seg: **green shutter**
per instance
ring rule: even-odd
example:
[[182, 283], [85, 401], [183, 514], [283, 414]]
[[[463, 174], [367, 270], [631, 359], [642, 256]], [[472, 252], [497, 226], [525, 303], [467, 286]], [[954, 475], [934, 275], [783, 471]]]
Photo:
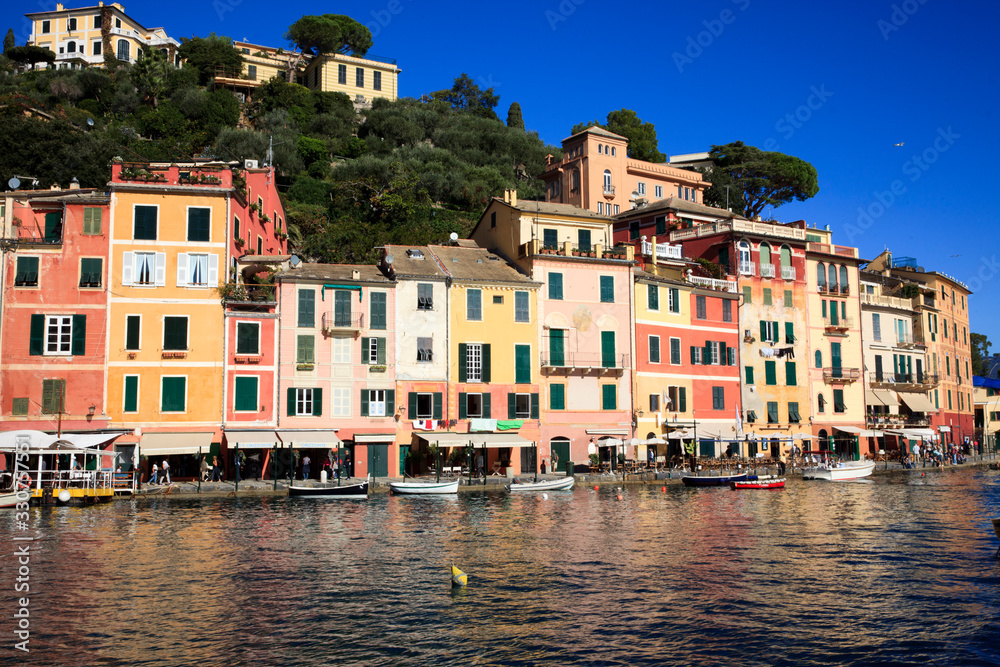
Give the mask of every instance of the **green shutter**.
[[380, 366], [386, 364], [386, 338], [381, 337], [376, 339], [377, 341], [377, 362]]
[[140, 346], [140, 327], [141, 321], [140, 316], [127, 316], [126, 321], [126, 350], [138, 350]]
[[286, 412], [287, 416], [296, 416], [296, 388], [288, 388], [286, 394], [286, 401], [287, 405]]
[[45, 213], [45, 240], [49, 241], [62, 239], [62, 222], [63, 216], [62, 212]]
[[539, 393], [531, 393], [531, 419], [539, 419], [540, 406], [539, 405]]
[[769, 420], [769, 423], [779, 423], [778, 410], [778, 402], [767, 402], [767, 408]]
[[678, 412], [686, 412], [686, 387], [678, 387]]
[[32, 314], [30, 322], [29, 355], [43, 355], [44, 351], [45, 323], [45, 315], [41, 314]]
[[768, 340], [768, 327], [766, 321], [760, 320], [760, 333], [761, 341], [763, 342]]
[[691, 346], [690, 350], [691, 364], [698, 364], [697, 356], [697, 352], [698, 348], [695, 346]]
[[527, 384], [531, 382], [531, 373], [530, 346], [526, 345], [515, 345], [515, 383], [520, 384]]
[[615, 331], [601, 331], [602, 360], [602, 366], [606, 368], [616, 368], [616, 362], [615, 337]]
[[180, 377], [163, 377], [162, 382], [161, 412], [181, 412], [185, 410], [186, 378]]
[[825, 319], [827, 316], [827, 303], [826, 299], [821, 301], [821, 305], [822, 317]]
[[[458, 395], [458, 399], [459, 419], [468, 419], [467, 401], [467, 394], [461, 391]], [[412, 397], [411, 399], [411, 406], [412, 404]], [[413, 410], [409, 413], [412, 414]], [[411, 398], [413, 395], [411, 392]]]
[[771, 288], [763, 288], [763, 305], [772, 305], [772, 292]]
[[258, 412], [257, 400], [258, 380], [256, 377], [236, 377], [234, 380], [234, 391], [235, 395], [234, 408], [235, 411], [247, 411]]
[[706, 341], [705, 345], [702, 349], [702, 365], [711, 365], [712, 358], [711, 349], [711, 342]]
[[743, 298], [745, 304], [752, 304], [752, 291], [750, 286], [743, 286]]
[[784, 307], [793, 307], [793, 294], [791, 290], [784, 290]]
[[312, 409], [312, 416], [322, 416], [322, 409], [323, 401], [321, 388], [314, 388], [312, 391]]
[[206, 208], [188, 208], [188, 241], [193, 242], [206, 242], [210, 241], [210, 209]]
[[101, 234], [102, 228], [102, 209], [93, 207], [85, 207], [83, 219], [83, 234], [88, 235], [97, 235]]
[[308, 290], [300, 289], [298, 292], [298, 327], [311, 327], [315, 326], [315, 294], [314, 290]]
[[794, 331], [794, 322], [785, 322], [785, 342], [790, 344], [794, 344], [795, 340]]
[[386, 319], [386, 293], [382, 292], [370, 292], [371, 307], [371, 329], [384, 330], [387, 328]]
[[156, 240], [157, 236], [157, 208], [154, 206], [141, 206], [135, 206], [134, 213], [134, 230], [133, 237], [137, 240]]
[[86, 352], [86, 315], [82, 314], [73, 314], [72, 320], [71, 355], [84, 355]]
[[614, 303], [614, 280], [613, 276], [600, 276], [600, 301], [604, 303]]
[[370, 347], [369, 338], [365, 337], [361, 337], [361, 363], [366, 365], [370, 363]]
[[671, 306], [670, 311], [676, 313], [680, 313], [681, 311], [679, 295], [679, 288], [670, 288], [671, 296]]
[[564, 341], [565, 331], [557, 329], [550, 330], [549, 347], [549, 364], [553, 366], [565, 366], [565, 352]]
[[315, 341], [313, 336], [309, 335], [298, 335], [297, 363], [304, 364], [312, 364], [315, 360]]
[[768, 360], [769, 361], [765, 361], [765, 381], [766, 385], [776, 385], [776, 362]]
[[550, 385], [550, 410], [565, 410], [565, 385], [561, 384]]
[[123, 411], [128, 413], [137, 412], [138, 398], [138, 390], [139, 376], [132, 375], [124, 377], [124, 400]]
[[516, 419], [516, 393], [508, 393], [508, 419]]
[[491, 393], [482, 393], [482, 416], [487, 419], [491, 418]]
[[459, 343], [458, 348], [458, 368], [459, 376], [458, 380], [461, 384], [467, 382], [467, 347], [465, 343]]
[[796, 362], [787, 361], [785, 364], [786, 374], [786, 386], [797, 386], [796, 367]]
[[754, 384], [754, 368], [751, 366], [745, 366], [745, 384], [750, 385]]
[[720, 365], [729, 365], [728, 350], [724, 342], [719, 342], [719, 349]]
[[728, 365], [733, 366], [737, 365], [736, 354], [736, 348], [732, 347], [727, 347], [727, 361]]
[[659, 301], [658, 296], [659, 288], [655, 285], [647, 285], [648, 308], [651, 310], [659, 310]]
[[548, 273], [549, 287], [549, 299], [556, 300], [563, 300], [563, 275], [560, 273]]
[[433, 395], [433, 419], [438, 420], [442, 420], [443, 410], [443, 396], [442, 392], [435, 392]]
[[[360, 416], [369, 416], [369, 391], [366, 389], [361, 389], [361, 403]], [[415, 409], [414, 412], [414, 416], [411, 418], [415, 418]]]
[[407, 397], [407, 406], [408, 414], [412, 420], [417, 418], [418, 392], [408, 392]]
[[395, 411], [395, 394], [394, 390], [386, 390], [386, 415], [390, 416], [394, 415]]
[[237, 354], [255, 354], [259, 352], [259, 327], [249, 323], [239, 323], [237, 326]]
[[617, 410], [617, 386], [612, 384], [604, 384], [602, 387], [602, 410]]

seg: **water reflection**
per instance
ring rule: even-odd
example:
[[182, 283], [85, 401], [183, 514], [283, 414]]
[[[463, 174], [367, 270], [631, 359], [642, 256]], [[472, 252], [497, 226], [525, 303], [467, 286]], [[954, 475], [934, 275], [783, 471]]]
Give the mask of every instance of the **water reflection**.
[[[367, 502], [267, 498], [218, 500], [162, 499], [127, 501], [100, 508], [40, 508], [31, 515], [41, 536], [33, 560], [33, 649], [29, 664], [129, 664], [603, 665], [931, 661], [964, 664], [997, 662], [999, 570], [989, 517], [997, 513], [1000, 486], [995, 471], [928, 472], [913, 471], [862, 483], [830, 484], [792, 480], [784, 491], [736, 492], [725, 489], [626, 487], [619, 502], [615, 486], [536, 496], [478, 492], [438, 498], [374, 496]], [[447, 567], [453, 562], [469, 572], [468, 589], [451, 590]], [[8, 548], [2, 560], [4, 585], [11, 591], [13, 566]]]

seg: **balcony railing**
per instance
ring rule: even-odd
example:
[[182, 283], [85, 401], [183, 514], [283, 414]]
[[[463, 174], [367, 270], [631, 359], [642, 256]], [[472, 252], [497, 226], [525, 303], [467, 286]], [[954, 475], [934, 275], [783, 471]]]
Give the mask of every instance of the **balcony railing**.
[[861, 371], [857, 368], [833, 367], [823, 368], [824, 381], [830, 383], [853, 382], [857, 381], [861, 379]]
[[57, 245], [63, 242], [62, 238], [63, 224], [61, 220], [59, 224], [50, 229], [46, 229], [46, 225], [37, 222], [29, 224], [23, 222], [15, 228], [18, 243], [23, 244]]
[[560, 355], [543, 352], [540, 356], [540, 362], [543, 372], [554, 373], [588, 372], [611, 373], [619, 374], [629, 367], [630, 356], [626, 354], [618, 354], [611, 356], [606, 356], [602, 354], [568, 352]]
[[940, 381], [939, 373], [897, 373], [873, 371], [869, 373], [869, 382], [872, 387], [881, 388], [892, 388], [903, 389], [907, 388], [926, 389], [938, 385]]
[[246, 285], [242, 284], [237, 288], [232, 289], [226, 296], [225, 302], [236, 304], [241, 303], [264, 304], [272, 304], [276, 303], [276, 285]]
[[732, 293], [737, 293], [738, 289], [736, 280], [726, 280], [710, 278], [698, 276], [692, 276], [688, 279], [691, 283], [704, 286], [713, 289], [725, 291]]
[[776, 274], [775, 267], [773, 264], [765, 264], [761, 263], [760, 266], [760, 276], [763, 278], [774, 278]]
[[925, 347], [923, 339], [908, 333], [903, 335], [897, 334], [897, 346], [903, 348]]
[[[655, 243], [656, 256], [659, 258], [683, 259], [683, 248], [678, 245], [671, 245], [667, 243]], [[641, 243], [641, 251], [644, 256], [652, 256], [653, 252], [653, 245], [643, 237]]]
[[783, 280], [792, 281], [796, 279], [796, 271], [795, 267], [791, 266], [781, 266], [781, 277]]
[[866, 427], [869, 428], [879, 429], [917, 427], [926, 427], [930, 425], [930, 420], [922, 418], [915, 418], [911, 416], [899, 414], [891, 414], [887, 415], [868, 415], [866, 418]]
[[322, 318], [322, 328], [325, 334], [336, 331], [348, 331], [357, 332], [364, 328], [364, 312], [324, 312]]
[[751, 262], [740, 262], [739, 269], [740, 275], [749, 276], [755, 275], [755, 263]]
[[713, 235], [724, 232], [741, 232], [772, 237], [792, 239], [804, 241], [806, 234], [804, 229], [766, 222], [735, 221], [719, 221], [707, 224], [702, 224], [686, 229], [675, 230], [671, 232], [670, 239], [676, 241]]
[[615, 186], [611, 185], [604, 185], [603, 192], [605, 196], [615, 196]]
[[554, 255], [572, 257], [590, 257], [602, 259], [623, 260], [633, 260], [634, 246], [630, 244], [607, 247], [600, 243], [593, 243], [589, 245], [582, 246], [568, 242], [561, 242], [554, 246], [548, 245], [538, 240], [531, 240], [519, 246], [519, 258], [533, 257], [539, 255]]
[[855, 327], [853, 318], [849, 317], [839, 317], [837, 321], [828, 321], [824, 324], [826, 332], [835, 332], [833, 331], [841, 332]]
[[873, 305], [910, 311], [917, 305], [913, 299], [873, 294], [868, 294], [862, 291], [860, 295], [862, 304]]

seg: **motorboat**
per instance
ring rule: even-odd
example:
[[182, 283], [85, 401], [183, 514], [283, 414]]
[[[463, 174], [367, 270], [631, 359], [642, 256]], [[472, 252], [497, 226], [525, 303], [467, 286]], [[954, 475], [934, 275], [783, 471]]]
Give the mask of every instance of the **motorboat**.
[[535, 482], [519, 483], [512, 483], [505, 486], [505, 489], [511, 492], [529, 492], [546, 491], [571, 490], [576, 480], [572, 475], [566, 477]]
[[367, 480], [361, 483], [338, 486], [334, 485], [300, 486], [293, 485], [288, 487], [288, 496], [293, 497], [327, 498], [338, 499], [368, 499], [369, 484]]
[[743, 473], [734, 475], [685, 475], [680, 478], [684, 485], [690, 487], [718, 487], [727, 486], [734, 482], [747, 481], [751, 476], [748, 474]]
[[751, 479], [740, 481], [736, 481], [730, 482], [730, 487], [734, 490], [757, 489], [783, 489], [786, 483], [786, 479], [772, 476], [762, 476], [757, 479]]
[[802, 479], [809, 480], [843, 481], [858, 479], [870, 476], [875, 468], [875, 461], [834, 461], [831, 457], [831, 452], [827, 450], [802, 452], [805, 456], [812, 455], [815, 463], [802, 467]]
[[391, 493], [399, 495], [421, 495], [444, 494], [453, 494], [457, 493], [459, 482], [456, 478], [455, 480], [444, 482], [390, 482], [389, 486]]

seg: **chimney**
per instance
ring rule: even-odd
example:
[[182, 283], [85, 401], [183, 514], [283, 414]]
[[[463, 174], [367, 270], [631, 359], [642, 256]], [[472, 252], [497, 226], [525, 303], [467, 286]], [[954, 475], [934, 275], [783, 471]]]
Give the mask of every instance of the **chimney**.
[[352, 279], [355, 280], [360, 280], [360, 271], [356, 269], [355, 269], [353, 270], [352, 271]]
[[64, 9], [64, 5], [61, 3], [57, 3], [56, 6], [56, 11], [61, 11]]
[[72, 190], [79, 190], [80, 188], [80, 184], [77, 177], [74, 177], [70, 183], [69, 185], [69, 189]]
[[513, 207], [517, 207], [517, 193], [516, 189], [504, 189], [504, 202], [509, 205]]

